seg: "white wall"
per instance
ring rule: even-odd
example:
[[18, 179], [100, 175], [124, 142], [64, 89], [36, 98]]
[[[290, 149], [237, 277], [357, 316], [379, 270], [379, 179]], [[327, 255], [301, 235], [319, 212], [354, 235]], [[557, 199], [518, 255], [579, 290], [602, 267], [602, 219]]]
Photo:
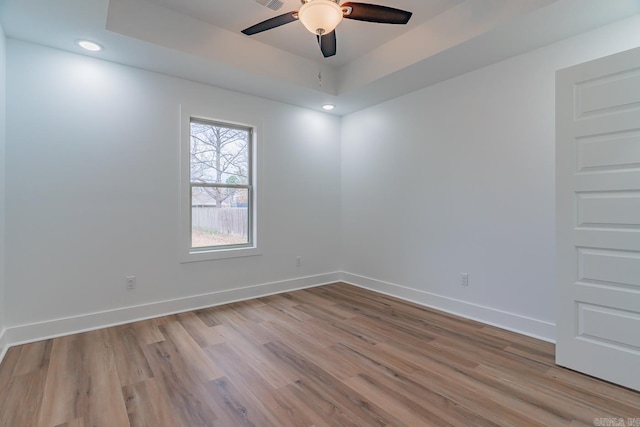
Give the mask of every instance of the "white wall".
[[6, 322], [5, 319], [5, 196], [5, 157], [6, 135], [6, 115], [5, 111], [6, 91], [6, 77], [5, 73], [6, 55], [6, 41], [3, 28], [0, 25], [0, 361], [5, 350], [6, 344], [4, 335]]
[[[348, 116], [341, 120], [321, 113], [14, 40], [7, 41], [6, 229], [6, 325], [11, 343], [201, 305], [335, 280], [341, 269], [347, 281], [553, 340], [554, 302], [554, 74], [557, 69], [640, 45], [640, 17], [633, 18], [462, 76]], [[210, 102], [224, 120], [249, 115], [263, 121], [263, 163], [262, 256], [183, 264], [178, 263], [178, 165], [179, 103]], [[127, 293], [123, 282], [126, 275], [138, 276], [138, 290]], [[458, 286], [461, 271], [470, 273], [470, 287]], [[295, 256], [303, 256], [303, 267], [295, 267]]]
[[[554, 142], [555, 70], [640, 45], [640, 16], [626, 20], [479, 70], [345, 117], [342, 129], [342, 188], [343, 270], [348, 281], [552, 340], [554, 336], [555, 309]], [[469, 273], [469, 287], [460, 286], [460, 272]]]
[[[336, 117], [229, 91], [10, 39], [7, 44], [7, 301], [7, 320], [13, 341], [117, 321], [226, 300], [332, 280], [339, 266], [338, 252], [340, 204], [340, 120]], [[186, 102], [193, 104], [209, 103], [223, 121], [250, 116], [262, 122], [262, 140], [257, 142], [263, 157], [261, 223], [261, 256], [182, 264], [178, 262], [179, 226], [179, 104]], [[112, 316], [100, 312], [263, 284], [268, 286], [224, 293], [220, 296], [189, 299], [180, 304], [160, 304], [152, 309], [142, 307], [117, 312]], [[126, 292], [124, 277], [137, 275], [137, 290]], [[296, 267], [295, 256], [302, 256], [303, 267]], [[95, 315], [68, 320], [61, 319], [91, 313]], [[33, 327], [24, 325], [46, 321]]]

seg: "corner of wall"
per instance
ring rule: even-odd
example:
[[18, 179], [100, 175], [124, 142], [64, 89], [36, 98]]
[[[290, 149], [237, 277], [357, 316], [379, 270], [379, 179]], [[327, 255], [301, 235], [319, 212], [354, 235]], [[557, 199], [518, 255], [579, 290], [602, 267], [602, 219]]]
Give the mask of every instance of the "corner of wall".
[[8, 347], [6, 339], [5, 298], [5, 290], [6, 284], [5, 277], [5, 259], [6, 255], [5, 250], [5, 171], [6, 127], [6, 60], [6, 51], [5, 44], [6, 40], [3, 28], [0, 25], [0, 362], [1, 362]]

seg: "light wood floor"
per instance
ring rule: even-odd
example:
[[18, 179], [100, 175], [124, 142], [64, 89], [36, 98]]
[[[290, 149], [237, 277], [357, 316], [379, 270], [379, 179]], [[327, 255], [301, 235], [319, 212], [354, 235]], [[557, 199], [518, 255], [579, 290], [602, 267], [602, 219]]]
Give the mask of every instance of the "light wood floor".
[[342, 284], [335, 284], [49, 340], [11, 348], [0, 367], [0, 425], [13, 427], [50, 426], [171, 426], [390, 426], [499, 425], [518, 426], [593, 425], [596, 418], [640, 418], [640, 394], [553, 365], [554, 345]]

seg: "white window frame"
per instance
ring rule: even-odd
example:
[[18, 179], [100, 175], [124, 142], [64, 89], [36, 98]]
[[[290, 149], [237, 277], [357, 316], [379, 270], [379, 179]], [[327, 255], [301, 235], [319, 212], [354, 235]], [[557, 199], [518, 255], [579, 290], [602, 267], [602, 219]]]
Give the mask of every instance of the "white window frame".
[[[258, 187], [260, 180], [259, 151], [256, 142], [261, 139], [259, 135], [261, 127], [259, 121], [248, 117], [235, 117], [235, 121], [223, 116], [210, 107], [181, 104], [180, 109], [180, 251], [180, 261], [184, 263], [240, 257], [262, 255], [258, 245], [259, 239], [259, 194]], [[247, 128], [251, 129], [250, 154], [251, 176], [252, 180], [250, 194], [251, 199], [249, 217], [249, 229], [252, 234], [250, 237], [251, 243], [234, 246], [209, 247], [200, 249], [191, 247], [191, 221], [192, 217], [191, 206], [192, 193], [190, 172], [191, 136], [191, 119]]]

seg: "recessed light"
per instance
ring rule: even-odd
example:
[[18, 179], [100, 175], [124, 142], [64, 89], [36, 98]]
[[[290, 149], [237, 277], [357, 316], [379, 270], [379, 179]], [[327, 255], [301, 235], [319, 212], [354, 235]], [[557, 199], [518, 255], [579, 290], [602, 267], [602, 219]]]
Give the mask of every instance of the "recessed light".
[[89, 51], [95, 52], [100, 51], [102, 50], [102, 46], [94, 42], [93, 42], [86, 40], [79, 40], [77, 43], [79, 46]]
[[329, 111], [334, 109], [336, 107], [332, 104], [325, 104], [321, 107], [325, 110]]

